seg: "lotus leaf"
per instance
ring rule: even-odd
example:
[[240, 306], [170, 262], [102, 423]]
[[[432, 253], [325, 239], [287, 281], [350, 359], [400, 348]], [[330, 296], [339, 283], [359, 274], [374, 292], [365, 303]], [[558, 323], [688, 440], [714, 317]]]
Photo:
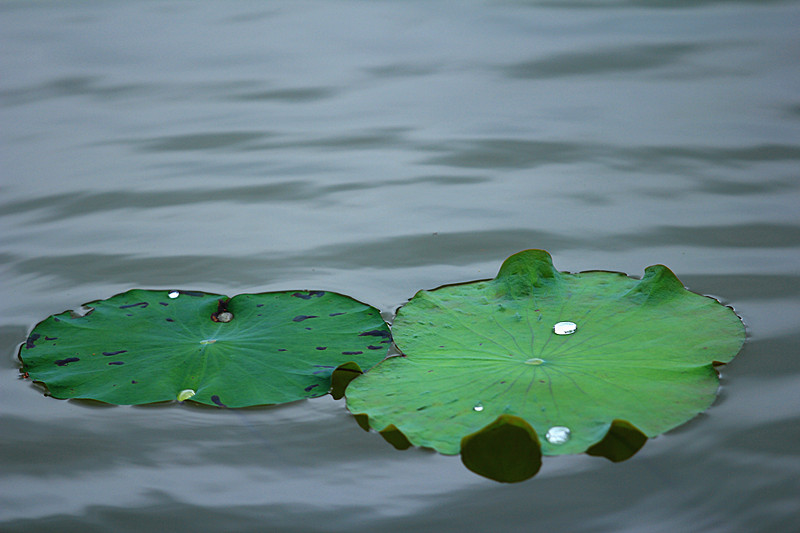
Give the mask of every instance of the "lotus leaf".
[[145, 290], [138, 289], [84, 305], [88, 313], [67, 312], [49, 317], [36, 326], [19, 352], [23, 367], [32, 380], [43, 383], [55, 398], [88, 398], [116, 404], [138, 404], [174, 400], [229, 407], [274, 404], [321, 396], [329, 392], [333, 372], [340, 367], [343, 375], [354, 376], [384, 359], [391, 341], [389, 330], [377, 310], [340, 294], [318, 291], [295, 291], [240, 295], [233, 297], [198, 292]]
[[[739, 351], [745, 338], [744, 326], [732, 309], [711, 298], [688, 291], [668, 268], [660, 265], [648, 267], [641, 281], [619, 273], [600, 271], [569, 273], [556, 271], [548, 252], [528, 249], [505, 260], [496, 279], [446, 286], [418, 293], [399, 310], [393, 325], [393, 338], [403, 356], [391, 357], [352, 382], [346, 392], [347, 406], [362, 425], [403, 434], [410, 444], [432, 448], [444, 454], [459, 454], [482, 430], [485, 434], [476, 441], [493, 443], [500, 455], [504, 444], [491, 436], [505, 434], [501, 426], [511, 424], [516, 441], [525, 442], [525, 422], [534, 430], [526, 454], [541, 444], [541, 454], [554, 455], [586, 452], [619, 461], [631, 455], [650, 438], [682, 424], [713, 404], [718, 387], [717, 364], [729, 362]], [[528, 470], [539, 469], [532, 458]]]

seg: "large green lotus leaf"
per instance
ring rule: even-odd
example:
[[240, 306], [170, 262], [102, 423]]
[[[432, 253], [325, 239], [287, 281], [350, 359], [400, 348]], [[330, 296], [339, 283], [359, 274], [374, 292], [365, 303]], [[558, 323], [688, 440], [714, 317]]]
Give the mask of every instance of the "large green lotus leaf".
[[[718, 389], [718, 376], [713, 365], [730, 361], [739, 352], [745, 337], [744, 326], [734, 312], [713, 299], [687, 291], [671, 271], [662, 265], [648, 267], [641, 281], [618, 273], [594, 271], [573, 274], [555, 271], [548, 252], [528, 249], [506, 259], [496, 279], [441, 287], [431, 291], [420, 291], [399, 311], [393, 325], [394, 341], [404, 356], [390, 358], [352, 382], [346, 392], [348, 408], [362, 425], [399, 437], [404, 436], [410, 444], [432, 448], [444, 454], [459, 454], [464, 437], [486, 430], [481, 442], [492, 442], [506, 420], [522, 420], [531, 426], [541, 443], [541, 454], [549, 455], [587, 452], [619, 461], [632, 454], [645, 440], [686, 422], [711, 405]], [[574, 322], [574, 328], [557, 326], [561, 322]]]
[[377, 310], [343, 295], [319, 291], [296, 291], [226, 296], [196, 292], [133, 290], [83, 306], [94, 310], [82, 316], [70, 311], [50, 317], [37, 325], [18, 354], [30, 379], [43, 383], [55, 398], [87, 398], [115, 404], [140, 404], [177, 399], [230, 407], [280, 403], [321, 396], [329, 392], [333, 372], [338, 366], [351, 372], [372, 367], [385, 357], [392, 337]]

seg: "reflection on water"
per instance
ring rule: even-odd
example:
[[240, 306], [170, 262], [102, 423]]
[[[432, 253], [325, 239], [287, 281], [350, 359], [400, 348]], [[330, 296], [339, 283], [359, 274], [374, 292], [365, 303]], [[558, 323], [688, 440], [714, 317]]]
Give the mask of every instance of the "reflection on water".
[[[0, 64], [2, 296], [0, 335], [5, 350], [0, 401], [4, 438], [0, 448], [0, 530], [129, 531], [172, 529], [262, 531], [265, 524], [278, 531], [450, 531], [541, 528], [568, 531], [789, 531], [800, 519], [794, 498], [800, 467], [797, 456], [798, 292], [800, 116], [795, 55], [800, 7], [796, 1], [732, 0], [523, 0], [489, 4], [313, 2], [309, 4], [245, 2], [1, 3]], [[470, 474], [457, 459], [414, 449], [400, 452], [361, 431], [339, 403], [329, 398], [235, 414], [177, 406], [102, 409], [48, 398], [18, 375], [14, 354], [32, 326], [46, 316], [135, 287], [238, 293], [295, 288], [336, 290], [378, 306], [388, 315], [420, 289], [495, 275], [498, 261], [527, 247], [548, 249], [561, 270], [606, 269], [640, 275], [648, 264], [666, 263], [691, 290], [720, 297], [746, 320], [750, 337], [743, 353], [723, 370], [722, 399], [705, 416], [648, 444], [634, 459], [617, 465], [585, 456], [554, 459], [531, 481], [506, 488]]]

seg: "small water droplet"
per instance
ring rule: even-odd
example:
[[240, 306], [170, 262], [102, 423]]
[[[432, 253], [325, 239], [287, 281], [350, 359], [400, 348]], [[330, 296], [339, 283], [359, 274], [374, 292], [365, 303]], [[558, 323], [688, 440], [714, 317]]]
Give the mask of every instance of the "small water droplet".
[[200, 341], [200, 343], [201, 344], [207, 345], [208, 344], [212, 344], [216, 342], [216, 339], [207, 339]]
[[229, 312], [226, 312], [228, 311], [217, 314], [216, 317], [218, 322], [226, 323], [230, 322], [233, 318], [233, 314]]
[[180, 391], [177, 396], [177, 401], [182, 402], [194, 396], [196, 393], [194, 390], [190, 389], [187, 389]]
[[525, 361], [526, 364], [535, 365], [540, 365], [545, 362], [543, 359], [539, 358], [532, 358]]
[[484, 405], [483, 407], [482, 403], [478, 402], [473, 408], [474, 411], [479, 412], [483, 411], [484, 409]]
[[548, 442], [552, 444], [558, 445], [566, 443], [570, 438], [571, 431], [568, 427], [562, 426], [553, 426], [546, 433], [545, 437]]
[[574, 322], [566, 321], [555, 323], [553, 329], [555, 334], [560, 335], [569, 335], [575, 333], [577, 326]]
[[177, 291], [171, 291], [168, 295], [169, 298], [174, 299], [179, 297], [180, 295], [181, 294]]

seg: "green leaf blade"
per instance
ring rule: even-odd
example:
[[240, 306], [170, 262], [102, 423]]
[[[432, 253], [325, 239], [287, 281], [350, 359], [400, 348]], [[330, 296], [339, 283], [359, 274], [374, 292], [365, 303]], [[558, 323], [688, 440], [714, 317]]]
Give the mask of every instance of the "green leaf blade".
[[[23, 368], [33, 380], [44, 383], [54, 398], [85, 398], [118, 404], [140, 404], [185, 399], [210, 405], [230, 407], [280, 403], [327, 394], [331, 386], [330, 377], [336, 366], [352, 361], [366, 369], [376, 364], [385, 356], [392, 338], [377, 310], [340, 294], [320, 291], [294, 291], [240, 295], [230, 299], [222, 295], [191, 292], [148, 291], [137, 289], [85, 305], [93, 310], [83, 317], [67, 312], [49, 318], [38, 324], [20, 351]], [[227, 322], [221, 312], [230, 313]]]
[[[459, 453], [461, 439], [504, 415], [520, 417], [540, 436], [542, 455], [582, 453], [605, 438], [615, 420], [627, 423], [650, 438], [686, 422], [713, 403], [719, 382], [712, 364], [731, 361], [744, 343], [744, 327], [735, 313], [715, 300], [688, 291], [665, 266], [648, 267], [641, 281], [618, 273], [595, 271], [574, 274], [555, 271], [548, 253], [533, 249], [509, 257], [494, 280], [447, 286], [420, 292], [399, 310], [393, 326], [394, 341], [406, 357], [389, 359], [351, 384], [347, 392], [347, 408], [355, 414], [367, 415], [371, 426], [378, 430], [392, 424], [415, 445], [429, 447], [447, 455]], [[556, 335], [553, 325], [567, 320], [578, 325], [573, 334]], [[552, 428], [569, 428], [566, 439], [546, 438]]]

